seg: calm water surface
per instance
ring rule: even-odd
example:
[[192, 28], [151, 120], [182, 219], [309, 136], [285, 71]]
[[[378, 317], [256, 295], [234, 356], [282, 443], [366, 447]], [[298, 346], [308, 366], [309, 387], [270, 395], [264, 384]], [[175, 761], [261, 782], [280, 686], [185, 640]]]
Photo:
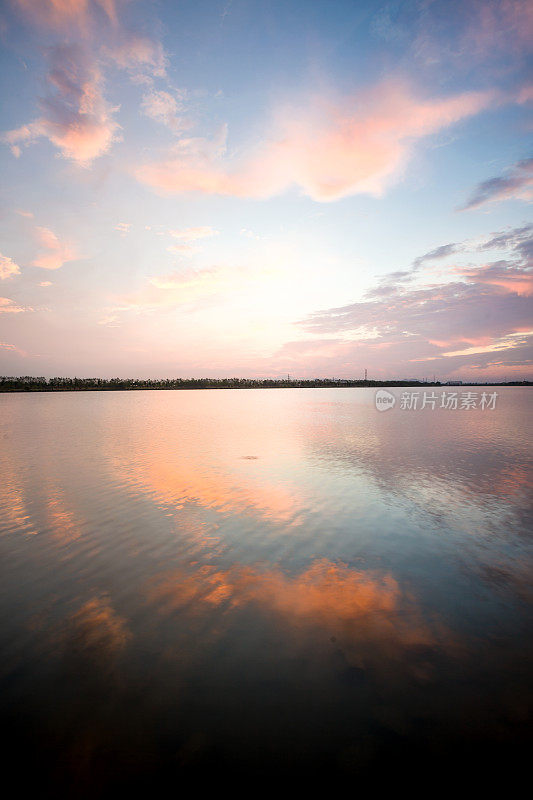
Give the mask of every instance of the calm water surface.
[[38, 783], [41, 796], [96, 797], [129, 787], [152, 787], [185, 775], [375, 775], [385, 768], [401, 776], [423, 764], [439, 771], [522, 760], [530, 711], [531, 623], [531, 422], [533, 389], [499, 388], [496, 410], [374, 410], [374, 390], [357, 389], [112, 392], [0, 395], [1, 704], [4, 730], [9, 730], [8, 764], [23, 752], [26, 768], [18, 781]]

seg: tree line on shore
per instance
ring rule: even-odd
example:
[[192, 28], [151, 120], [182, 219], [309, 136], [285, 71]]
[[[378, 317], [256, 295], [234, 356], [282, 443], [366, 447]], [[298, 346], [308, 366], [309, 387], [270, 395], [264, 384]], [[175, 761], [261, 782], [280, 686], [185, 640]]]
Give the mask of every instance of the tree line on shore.
[[[386, 381], [324, 378], [307, 379], [273, 378], [256, 379], [250, 378], [178, 378], [156, 379], [122, 378], [35, 377], [31, 376], [15, 377], [0, 376], [0, 392], [73, 391], [117, 390], [126, 391], [130, 390], [207, 389], [293, 388], [336, 387], [417, 386], [437, 386], [444, 385], [437, 381], [429, 382], [421, 380], [390, 380]], [[530, 385], [528, 381], [506, 382], [506, 385]]]

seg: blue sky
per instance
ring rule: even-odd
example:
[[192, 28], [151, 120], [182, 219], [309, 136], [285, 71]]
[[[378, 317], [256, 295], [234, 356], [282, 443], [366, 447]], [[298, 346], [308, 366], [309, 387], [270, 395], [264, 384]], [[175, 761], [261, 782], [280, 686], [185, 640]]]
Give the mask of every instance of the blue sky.
[[3, 374], [135, 376], [243, 375], [360, 376], [365, 367], [377, 378], [436, 375], [474, 380], [531, 376], [531, 234], [529, 210], [533, 172], [531, 157], [531, 5], [520, 0], [500, 2], [147, 2], [132, 0], [13, 0], [1, 4], [0, 27], [3, 43], [0, 68], [4, 106], [0, 150], [0, 370]]

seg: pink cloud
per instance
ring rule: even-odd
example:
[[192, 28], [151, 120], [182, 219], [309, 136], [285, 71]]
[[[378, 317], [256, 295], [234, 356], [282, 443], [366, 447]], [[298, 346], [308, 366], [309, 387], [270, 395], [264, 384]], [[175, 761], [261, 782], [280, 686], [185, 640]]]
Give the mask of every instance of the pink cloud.
[[50, 65], [48, 80], [51, 90], [50, 94], [40, 101], [42, 116], [31, 122], [4, 134], [2, 140], [10, 146], [15, 155], [20, 155], [20, 146], [30, 144], [42, 137], [46, 138], [60, 150], [65, 157], [84, 167], [109, 150], [113, 142], [117, 141], [119, 125], [113, 118], [114, 109], [109, 106], [103, 95], [103, 80], [99, 69], [88, 53], [75, 46], [65, 45], [53, 48], [50, 52]]
[[14, 301], [9, 298], [4, 297], [0, 297], [0, 314], [5, 313], [20, 313], [26, 311], [31, 311], [34, 309], [17, 305]]
[[56, 234], [49, 229], [42, 227], [37, 227], [36, 232], [39, 243], [44, 250], [32, 261], [32, 266], [39, 267], [44, 269], [53, 270], [59, 269], [63, 264], [76, 258], [76, 254], [73, 248], [69, 245], [60, 241]]
[[[431, 3], [423, 7], [419, 5], [421, 12], [410, 20], [412, 30], [416, 31], [410, 54], [422, 68], [452, 71], [459, 68], [463, 74], [476, 67], [482, 69], [485, 76], [489, 71], [493, 75], [508, 75], [512, 67], [526, 60], [529, 53], [533, 34], [533, 13], [531, 0], [447, 0], [445, 3]], [[399, 27], [398, 31], [406, 35], [408, 27]]]
[[499, 287], [511, 293], [515, 293], [525, 296], [529, 296], [533, 295], [533, 272], [529, 269], [525, 269], [511, 265], [506, 262], [495, 263], [497, 264], [487, 265], [480, 268], [469, 269], [459, 268], [454, 270], [468, 279], [480, 284]]
[[496, 50], [528, 50], [533, 36], [533, 6], [529, 0], [475, 0], [471, 5], [471, 14], [470, 23], [466, 28], [464, 34], [464, 43], [466, 47], [482, 54], [491, 54]]
[[113, 64], [130, 72], [132, 79], [151, 81], [153, 77], [165, 77], [166, 58], [162, 45], [146, 36], [136, 34], [119, 23], [115, 0], [13, 0], [24, 16], [36, 29], [46, 28], [56, 33], [63, 42], [47, 51], [50, 63], [47, 79], [50, 90], [39, 102], [42, 113], [39, 117], [3, 134], [0, 140], [9, 145], [14, 156], [20, 157], [23, 147], [45, 137], [67, 158], [83, 166], [89, 166], [93, 160], [108, 152], [113, 143], [120, 140], [119, 131], [120, 127], [114, 118], [117, 108], [110, 106], [104, 95], [104, 70]]
[[13, 0], [27, 19], [35, 26], [48, 28], [59, 31], [69, 31], [76, 30], [80, 33], [86, 34], [91, 26], [102, 21], [102, 12], [106, 22], [116, 25], [118, 21], [115, 0]]
[[147, 81], [152, 77], [164, 78], [166, 75], [167, 57], [161, 43], [148, 37], [133, 33], [129, 33], [124, 31], [118, 41], [104, 48], [105, 55], [120, 68], [131, 72], [141, 83]]
[[98, 50], [102, 60], [112, 61], [121, 68], [129, 71], [142, 79], [142, 71], [149, 73], [143, 77], [165, 77], [167, 59], [161, 43], [148, 37], [129, 30], [119, 22], [116, 0], [12, 0], [27, 20], [36, 28], [46, 28], [62, 35], [68, 35], [69, 39], [78, 38], [91, 45], [94, 53]]
[[522, 87], [519, 91], [517, 95], [517, 103], [521, 104], [525, 104], [533, 102], [533, 84], [527, 85]]
[[177, 132], [189, 126], [188, 123], [180, 114], [184, 109], [181, 97], [177, 97], [169, 92], [161, 90], [159, 91], [152, 90], [144, 95], [141, 106], [142, 112], [148, 117], [169, 127], [172, 131]]
[[129, 30], [119, 22], [116, 0], [12, 0], [30, 24], [39, 29], [46, 28], [64, 36], [68, 35], [69, 39], [77, 38], [92, 46], [95, 54], [98, 49], [103, 60], [112, 61], [122, 69], [126, 69], [141, 79], [153, 77], [165, 77], [167, 59], [161, 43], [148, 37]]
[[4, 280], [12, 277], [16, 275], [20, 274], [20, 267], [11, 258], [4, 255], [0, 253], [0, 280]]
[[342, 100], [335, 104], [320, 99], [304, 109], [290, 108], [278, 113], [275, 133], [251, 152], [236, 160], [227, 159], [224, 132], [212, 143], [200, 139], [182, 140], [166, 160], [142, 166], [136, 170], [137, 179], [163, 193], [195, 192], [260, 198], [275, 195], [294, 185], [315, 201], [330, 201], [358, 193], [380, 195], [398, 175], [410, 157], [415, 142], [481, 111], [491, 105], [496, 97], [494, 92], [470, 92], [443, 99], [418, 99], [406, 86], [395, 81], [388, 81], [355, 97]]
[[[28, 353], [12, 344], [3, 342], [0, 342], [0, 349], [10, 351], [17, 354], [22, 357], [27, 357]], [[1, 298], [4, 299], [6, 298]]]

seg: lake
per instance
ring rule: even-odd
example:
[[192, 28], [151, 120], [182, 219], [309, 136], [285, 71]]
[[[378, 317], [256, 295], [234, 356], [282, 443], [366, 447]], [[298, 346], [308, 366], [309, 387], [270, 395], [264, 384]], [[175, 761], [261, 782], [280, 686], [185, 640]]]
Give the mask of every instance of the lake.
[[[401, 778], [423, 768], [444, 773], [465, 768], [472, 774], [497, 763], [517, 768], [524, 756], [531, 705], [531, 415], [533, 392], [529, 388], [498, 387], [495, 408], [481, 406], [482, 387], [437, 387], [435, 407], [403, 408], [401, 389], [391, 390], [398, 402], [386, 412], [376, 410], [373, 389], [306, 389], [47, 393], [0, 395], [1, 704], [4, 730], [8, 730], [7, 765], [24, 755], [25, 769], [17, 778], [20, 787], [38, 785], [41, 796], [98, 797], [132, 788], [153, 790], [180, 778], [254, 776], [255, 780], [379, 775], [384, 769]], [[440, 408], [442, 391], [476, 392], [474, 408]]]

